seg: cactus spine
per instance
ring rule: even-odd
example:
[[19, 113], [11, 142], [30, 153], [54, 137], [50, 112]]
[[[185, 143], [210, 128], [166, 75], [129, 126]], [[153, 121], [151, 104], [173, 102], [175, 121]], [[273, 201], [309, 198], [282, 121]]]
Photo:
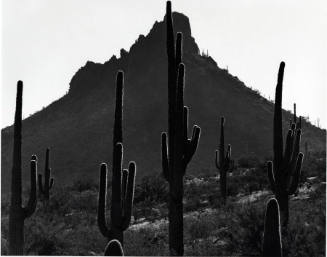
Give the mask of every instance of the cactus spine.
[[38, 178], [39, 194], [42, 195], [43, 195], [44, 199], [48, 201], [50, 196], [50, 191], [54, 183], [54, 179], [49, 177], [51, 177], [51, 176], [50, 159], [50, 149], [48, 148], [47, 147], [46, 152], [45, 168], [44, 173], [44, 186], [42, 183], [42, 174], [38, 174]]
[[274, 192], [280, 208], [282, 226], [286, 228], [288, 223], [289, 213], [289, 196], [296, 192], [300, 179], [303, 154], [299, 152], [301, 136], [301, 128], [296, 128], [294, 123], [293, 123], [287, 134], [285, 150], [283, 152], [283, 141], [282, 118], [282, 87], [285, 63], [281, 62], [278, 75], [278, 82], [276, 88], [274, 117], [273, 142], [274, 158], [273, 162], [268, 162], [268, 176], [273, 193]]
[[280, 216], [278, 203], [276, 199], [274, 198], [273, 198], [268, 201], [266, 209], [264, 226], [263, 249], [263, 256], [280, 257], [282, 257], [282, 246], [281, 235]]
[[220, 173], [220, 185], [221, 193], [223, 200], [224, 205], [226, 203], [227, 193], [227, 172], [231, 172], [232, 171], [234, 167], [234, 163], [231, 159], [231, 147], [229, 144], [225, 155], [224, 134], [224, 124], [225, 120], [224, 117], [221, 117], [220, 128], [221, 128], [220, 133], [220, 139], [219, 150], [216, 150], [216, 155], [215, 162], [216, 166]]
[[119, 241], [117, 240], [111, 240], [107, 245], [105, 249], [104, 256], [124, 256], [124, 253], [121, 245]]
[[166, 132], [162, 133], [162, 160], [163, 174], [169, 185], [169, 249], [171, 255], [183, 255], [184, 250], [183, 241], [183, 177], [185, 174], [187, 165], [193, 157], [197, 147], [200, 135], [200, 129], [197, 125], [193, 127], [193, 134], [191, 139], [188, 138], [188, 109], [184, 104], [183, 93], [184, 95], [184, 81], [185, 67], [182, 61], [182, 33], [177, 33], [176, 48], [175, 44], [172, 15], [171, 10], [171, 2], [167, 0], [166, 13], [167, 39], [166, 43], [167, 47], [168, 63], [168, 143]]
[[22, 104], [23, 82], [18, 80], [17, 87], [16, 106], [14, 128], [13, 164], [11, 182], [11, 201], [9, 217], [9, 255], [23, 255], [24, 245], [24, 220], [32, 215], [36, 208], [37, 199], [36, 198], [36, 188], [37, 160], [36, 156], [32, 156], [30, 164], [31, 172], [30, 180], [31, 184], [30, 196], [26, 207], [22, 207], [22, 169], [21, 164], [22, 124]]
[[115, 239], [119, 241], [123, 246], [123, 231], [127, 229], [130, 223], [131, 218], [134, 194], [136, 166], [134, 162], [129, 162], [129, 170], [122, 169], [123, 157], [123, 142], [122, 131], [123, 109], [123, 72], [119, 71], [117, 75], [116, 100], [113, 143], [113, 157], [112, 180], [111, 223], [109, 229], [106, 222], [106, 204], [107, 182], [107, 165], [103, 163], [100, 169], [100, 184], [98, 204], [98, 225], [101, 232], [109, 241]]

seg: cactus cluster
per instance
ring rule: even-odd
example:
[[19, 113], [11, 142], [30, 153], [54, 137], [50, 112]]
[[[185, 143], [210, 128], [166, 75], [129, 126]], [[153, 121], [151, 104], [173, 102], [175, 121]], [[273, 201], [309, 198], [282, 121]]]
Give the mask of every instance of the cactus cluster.
[[40, 196], [44, 196], [42, 197], [47, 201], [49, 201], [50, 194], [50, 190], [51, 190], [54, 183], [54, 179], [52, 178], [51, 177], [50, 158], [50, 149], [48, 148], [47, 147], [46, 152], [45, 166], [44, 175], [44, 183], [43, 185], [42, 178], [42, 174], [38, 174], [38, 182], [39, 192]]
[[162, 132], [162, 162], [163, 174], [169, 185], [169, 249], [171, 255], [183, 255], [184, 250], [183, 239], [183, 179], [188, 164], [192, 158], [196, 150], [199, 141], [200, 133], [200, 128], [194, 125], [192, 138], [188, 139], [188, 107], [184, 106], [184, 86], [185, 66], [182, 62], [182, 33], [177, 33], [176, 44], [171, 10], [171, 2], [168, 0], [166, 9], [167, 43], [166, 41], [168, 60], [168, 135]]
[[123, 133], [122, 129], [123, 113], [123, 91], [124, 75], [122, 71], [119, 71], [117, 75], [116, 88], [116, 101], [113, 140], [113, 154], [112, 177], [112, 184], [111, 215], [110, 228], [108, 228], [106, 220], [106, 204], [107, 182], [107, 166], [105, 163], [101, 164], [100, 173], [100, 185], [98, 203], [98, 225], [101, 232], [109, 241], [115, 239], [119, 241], [123, 246], [123, 233], [129, 226], [131, 218], [133, 201], [134, 195], [136, 166], [134, 162], [130, 162], [128, 170], [126, 169], [122, 169], [123, 157]]
[[22, 81], [18, 81], [17, 86], [16, 106], [14, 126], [14, 134], [13, 157], [13, 165], [11, 177], [11, 199], [9, 217], [9, 255], [23, 255], [24, 247], [24, 220], [32, 215], [36, 209], [37, 199], [36, 193], [37, 163], [37, 158], [34, 154], [31, 159], [30, 165], [31, 173], [30, 180], [31, 186], [29, 199], [26, 206], [22, 208], [22, 162], [21, 158], [22, 138], [22, 105], [23, 83]]
[[226, 153], [225, 154], [224, 131], [224, 126], [225, 118], [221, 116], [220, 123], [220, 139], [219, 148], [216, 152], [215, 164], [220, 173], [220, 188], [223, 201], [224, 205], [226, 203], [227, 195], [227, 172], [231, 172], [234, 168], [234, 162], [231, 158], [231, 145], [228, 145]]
[[[282, 93], [283, 79], [285, 63], [283, 61], [280, 65], [278, 75], [278, 80], [276, 88], [274, 117], [273, 136], [273, 149], [274, 157], [273, 162], [268, 162], [268, 176], [271, 188], [275, 195], [279, 205], [281, 214], [281, 218], [283, 227], [287, 227], [289, 214], [289, 196], [296, 192], [299, 182], [301, 174], [301, 169], [303, 154], [299, 152], [300, 148], [301, 132], [301, 128], [296, 128], [296, 124], [292, 123], [291, 127], [288, 132], [285, 145], [285, 150], [283, 150], [283, 138], [282, 115]], [[296, 122], [296, 113], [294, 117]]]

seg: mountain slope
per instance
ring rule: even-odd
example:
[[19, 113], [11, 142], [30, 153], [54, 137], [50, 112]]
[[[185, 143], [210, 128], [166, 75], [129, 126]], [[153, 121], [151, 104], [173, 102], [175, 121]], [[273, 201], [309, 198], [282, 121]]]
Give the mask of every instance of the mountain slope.
[[[68, 94], [23, 121], [23, 177], [29, 178], [29, 159], [32, 153], [39, 156], [39, 172], [43, 172], [45, 150], [48, 146], [52, 148], [51, 164], [56, 183], [69, 184], [78, 179], [98, 179], [99, 163], [107, 162], [111, 163], [113, 114], [114, 110], [115, 77], [118, 69], [125, 70], [124, 127], [124, 157], [125, 167], [130, 160], [136, 160], [138, 179], [145, 174], [161, 172], [160, 140], [161, 131], [167, 131], [167, 61], [165, 43], [165, 22], [156, 22], [147, 36], [140, 36], [128, 52], [122, 49], [120, 58], [113, 57], [103, 64], [88, 62], [72, 78]], [[220, 116], [226, 116], [226, 142], [232, 144], [233, 156], [238, 157], [254, 154], [260, 158], [272, 155], [272, 134], [273, 104], [248, 88], [240, 81], [225, 70], [219, 68], [213, 58], [199, 55], [199, 50], [192, 35], [188, 18], [182, 14], [174, 13], [173, 17], [176, 31], [182, 31], [184, 36], [184, 54], [183, 58], [186, 68], [185, 104], [190, 107], [190, 131], [193, 124], [199, 125], [202, 130], [199, 147], [187, 171], [194, 174], [214, 169], [214, 153], [218, 143], [218, 121]], [[1, 173], [2, 192], [6, 192], [9, 186], [12, 155], [13, 127], [8, 127], [2, 130], [2, 156]], [[324, 150], [326, 132], [303, 121], [303, 140], [308, 142], [311, 150]], [[285, 131], [287, 129], [290, 113], [285, 111], [284, 116]], [[276, 81], [272, 81], [270, 86], [275, 87]]]

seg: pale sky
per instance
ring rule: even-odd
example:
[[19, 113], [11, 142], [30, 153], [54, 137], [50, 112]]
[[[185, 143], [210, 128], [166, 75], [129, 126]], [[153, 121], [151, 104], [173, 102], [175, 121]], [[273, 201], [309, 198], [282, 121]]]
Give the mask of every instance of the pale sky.
[[[115, 53], [118, 57], [120, 48], [129, 49], [140, 34], [147, 34], [156, 20], [163, 20], [166, 0], [116, 0], [2, 0], [1, 61], [2, 84], [1, 91], [1, 127], [13, 124], [14, 116], [16, 83], [18, 79], [24, 81], [23, 117], [27, 117], [64, 95], [68, 91], [70, 80], [77, 70], [88, 61], [104, 63]], [[266, 97], [274, 98], [278, 67], [281, 60], [286, 62], [283, 97], [283, 107], [290, 110], [296, 101], [298, 115], [309, 116], [313, 124], [319, 117], [321, 126], [327, 128], [326, 109], [327, 59], [327, 0], [210, 0], [173, 0], [172, 5], [174, 11], [182, 12], [190, 18], [192, 33], [201, 51], [208, 51], [221, 68], [228, 68], [230, 73], [238, 77], [248, 86], [259, 90]]]

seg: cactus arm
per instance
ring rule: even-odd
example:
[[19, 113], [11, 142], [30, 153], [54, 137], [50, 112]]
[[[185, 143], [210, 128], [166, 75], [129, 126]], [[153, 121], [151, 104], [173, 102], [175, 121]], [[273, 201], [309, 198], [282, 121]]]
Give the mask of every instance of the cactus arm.
[[272, 256], [281, 257], [282, 255], [282, 245], [281, 236], [280, 217], [280, 213], [278, 204], [277, 199], [274, 198], [270, 199], [267, 205], [265, 216], [264, 227], [263, 250], [263, 256]]
[[229, 163], [229, 167], [228, 171], [231, 172], [233, 171], [235, 167], [234, 162], [234, 160], [230, 160]]
[[26, 207], [23, 208], [24, 213], [24, 217], [27, 218], [31, 216], [34, 212], [36, 208], [37, 202], [37, 195], [36, 193], [37, 189], [36, 185], [37, 175], [37, 161], [32, 159], [30, 164], [31, 168], [31, 178], [30, 176], [31, 182], [31, 186], [29, 199]]
[[175, 57], [176, 67], [177, 69], [179, 65], [182, 61], [182, 33], [180, 32], [177, 33], [176, 44], [176, 55]]
[[302, 130], [298, 129], [297, 128], [296, 135], [294, 135], [295, 139], [293, 151], [291, 159], [291, 170], [295, 167], [296, 163], [300, 150], [301, 133], [301, 131]]
[[186, 148], [186, 150], [184, 156], [184, 164], [185, 166], [189, 163], [196, 151], [200, 137], [201, 131], [200, 127], [199, 127], [196, 125], [194, 125], [192, 135], [192, 137], [189, 143]]
[[167, 135], [164, 131], [164, 133], [162, 133], [161, 140], [162, 160], [163, 175], [166, 180], [169, 181], [169, 167], [168, 154], [167, 139]]
[[103, 236], [108, 237], [109, 237], [111, 233], [107, 226], [106, 219], [106, 213], [105, 215], [106, 210], [107, 180], [107, 165], [104, 163], [102, 163], [100, 169], [99, 193], [98, 202], [98, 211], [97, 220], [99, 229]]
[[184, 148], [184, 152], [187, 145], [190, 141], [188, 138], [188, 120], [189, 110], [187, 106], [184, 106], [183, 109], [183, 134]]
[[124, 208], [124, 214], [122, 224], [122, 228], [123, 230], [127, 229], [130, 223], [132, 212], [133, 203], [134, 195], [135, 182], [136, 166], [135, 162], [130, 162], [129, 165], [129, 170], [127, 186]]
[[215, 151], [215, 162], [216, 168], [220, 170], [221, 168], [219, 164], [219, 156], [218, 158], [219, 154], [219, 149]]
[[182, 133], [184, 133], [179, 136], [176, 137], [183, 139], [183, 135], [185, 132], [185, 127], [183, 130], [184, 117], [183, 119], [184, 113], [184, 99], [183, 101], [184, 93], [185, 73], [185, 67], [183, 63], [180, 63], [178, 67], [178, 75], [177, 86], [176, 103], [176, 107], [175, 105], [176, 111], [176, 118], [178, 122], [175, 123], [178, 124], [176, 128], [177, 131], [175, 132]]
[[273, 164], [270, 160], [267, 164], [267, 169], [268, 177], [272, 191], [275, 192], [276, 190], [276, 185], [274, 173], [273, 168]]
[[296, 124], [297, 124], [297, 120], [296, 109], [296, 103], [294, 103], [293, 106], [293, 123]]
[[54, 183], [54, 178], [51, 178], [49, 188], [50, 189], [53, 187]]
[[[283, 155], [283, 150], [282, 117], [282, 92], [283, 82], [285, 63], [281, 62], [279, 69], [278, 76], [278, 80], [276, 88], [275, 98], [274, 117], [273, 141], [274, 163], [274, 170], [279, 171], [281, 167], [282, 163]], [[274, 175], [278, 175], [280, 174], [276, 174]]]
[[128, 181], [129, 171], [127, 169], [123, 169], [122, 176], [122, 196], [123, 202], [126, 196], [127, 185]]
[[38, 174], [38, 183], [39, 191], [43, 194], [44, 194], [43, 183], [42, 178], [42, 174]]
[[287, 167], [291, 160], [291, 157], [293, 149], [293, 141], [294, 137], [293, 132], [290, 128], [287, 135], [286, 142], [285, 151], [283, 161], [283, 167]]
[[290, 183], [288, 191], [289, 194], [294, 194], [296, 191], [298, 187], [299, 182], [301, 175], [301, 169], [303, 158], [303, 153], [299, 153], [297, 160], [296, 165], [293, 176], [290, 179]]

